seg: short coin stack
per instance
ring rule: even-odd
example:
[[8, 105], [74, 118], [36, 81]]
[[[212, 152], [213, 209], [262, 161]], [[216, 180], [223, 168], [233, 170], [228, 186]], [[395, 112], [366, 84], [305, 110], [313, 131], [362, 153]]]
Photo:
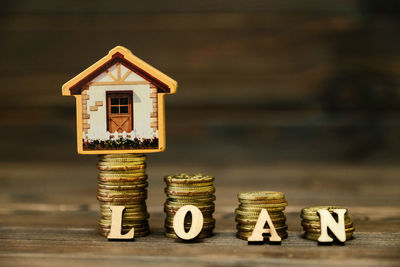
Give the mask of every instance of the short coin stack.
[[[329, 206], [317, 206], [315, 207], [303, 208], [301, 211], [301, 216], [302, 220], [301, 223], [305, 232], [304, 236], [308, 239], [313, 240], [318, 240], [321, 233], [321, 229], [320, 218], [317, 212], [319, 209], [323, 209], [327, 210], [332, 214], [334, 209], [342, 209], [341, 207]], [[351, 219], [348, 215], [348, 212], [346, 212], [345, 217], [345, 224], [346, 240], [351, 239], [355, 230], [353, 223]]]
[[[215, 226], [215, 220], [213, 217], [213, 213], [215, 209], [215, 189], [213, 183], [215, 177], [201, 174], [177, 174], [163, 177], [167, 186], [165, 190], [167, 197], [167, 199], [164, 205], [164, 211], [166, 212], [165, 229], [166, 229], [165, 236], [173, 238], [178, 238], [175, 233], [173, 227], [173, 221], [175, 214], [181, 206], [190, 205], [198, 207], [202, 213], [204, 221], [203, 228], [198, 237], [199, 238], [204, 238], [212, 236], [213, 230]], [[188, 213], [185, 219], [185, 231], [189, 231], [191, 224], [191, 217]]]
[[287, 202], [283, 193], [271, 191], [252, 191], [254, 192], [238, 193], [239, 207], [235, 211], [236, 216], [235, 219], [237, 223], [237, 237], [246, 240], [251, 236], [260, 213], [262, 209], [266, 209], [279, 236], [283, 239], [287, 238], [288, 234], [287, 233], [286, 217], [283, 211], [287, 205]]
[[100, 170], [99, 175], [98, 193], [97, 197], [100, 203], [102, 216], [99, 222], [100, 233], [105, 236], [109, 234], [111, 227], [111, 222], [112, 214], [109, 206], [126, 206], [125, 210], [123, 214], [122, 223], [122, 228], [121, 233], [125, 235], [133, 226], [135, 237], [147, 236], [150, 233], [147, 219], [149, 218], [145, 201], [147, 197], [147, 176], [145, 172], [146, 166], [146, 156], [142, 154], [112, 154], [99, 156], [98, 170]]

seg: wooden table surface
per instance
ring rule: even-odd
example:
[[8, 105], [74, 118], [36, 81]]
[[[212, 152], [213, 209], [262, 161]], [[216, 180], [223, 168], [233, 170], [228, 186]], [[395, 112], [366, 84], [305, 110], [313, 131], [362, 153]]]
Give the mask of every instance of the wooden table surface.
[[[0, 189], [0, 266], [61, 266], [72, 265], [120, 266], [125, 264], [176, 266], [222, 266], [295, 265], [311, 265], [398, 266], [400, 259], [400, 182], [398, 178], [400, 168], [393, 166], [318, 164], [297, 165], [293, 164], [225, 164], [161, 163], [149, 156], [148, 168], [149, 180], [149, 197], [147, 201], [152, 235], [125, 242], [111, 242], [99, 235], [96, 227], [100, 214], [96, 196], [96, 157], [75, 162], [46, 164], [42, 162], [16, 163], [5, 163], [0, 165], [2, 185]], [[162, 175], [183, 171], [203, 171], [216, 176], [216, 222], [215, 236], [196, 243], [185, 243], [163, 237], [163, 202], [165, 198]], [[283, 241], [281, 245], [251, 245], [235, 237], [234, 210], [237, 205], [236, 193], [253, 189], [279, 190], [285, 193], [289, 204], [286, 211], [289, 229], [289, 238]], [[355, 238], [342, 245], [320, 246], [315, 242], [302, 238], [299, 214], [301, 207], [327, 204], [347, 206], [356, 228]]]
[[[400, 63], [399, 6], [396, 0], [344, 0], [328, 1], [300, 0], [138, 1], [122, 0], [73, 1], [51, 0], [23, 1], [3, 0], [0, 11], [0, 266], [137, 265], [247, 266], [267, 265], [356, 265], [399, 266], [400, 256], [400, 141]], [[75, 99], [61, 96], [61, 85], [103, 56], [115, 45], [124, 45], [136, 55], [178, 81], [178, 92], [166, 98], [167, 151], [149, 156], [148, 171], [150, 178], [148, 205], [152, 235], [129, 242], [111, 242], [99, 235], [96, 228], [100, 213], [96, 198], [97, 182], [96, 157], [76, 155]], [[164, 175], [179, 172], [205, 172], [216, 176], [216, 223], [215, 236], [197, 243], [183, 243], [163, 237]], [[290, 236], [279, 246], [251, 246], [235, 237], [234, 209], [238, 205], [236, 193], [254, 189], [277, 190], [285, 192], [289, 205], [286, 212]], [[356, 228], [355, 238], [344, 245], [320, 246], [301, 237], [300, 210], [305, 206], [326, 204], [347, 206]]]

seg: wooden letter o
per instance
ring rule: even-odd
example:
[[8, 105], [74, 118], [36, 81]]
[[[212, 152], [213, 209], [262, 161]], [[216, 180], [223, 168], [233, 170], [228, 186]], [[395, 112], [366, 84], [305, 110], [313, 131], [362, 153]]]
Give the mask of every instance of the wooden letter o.
[[[200, 233], [203, 227], [203, 216], [200, 210], [200, 209], [195, 206], [191, 205], [186, 205], [182, 207], [176, 212], [173, 222], [173, 227], [176, 235], [180, 238], [186, 240], [190, 240], [196, 238]], [[191, 227], [190, 229], [187, 233], [184, 228], [185, 219], [187, 212], [191, 212], [192, 218]]]

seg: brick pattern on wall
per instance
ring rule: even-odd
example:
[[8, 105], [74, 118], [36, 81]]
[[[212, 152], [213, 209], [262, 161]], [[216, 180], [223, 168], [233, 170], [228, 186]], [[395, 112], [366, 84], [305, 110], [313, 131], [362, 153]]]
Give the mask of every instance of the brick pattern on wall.
[[88, 88], [87, 87], [82, 90], [82, 123], [83, 131], [86, 135], [87, 134], [89, 129], [90, 129], [90, 124], [88, 123], [89, 117], [90, 119], [90, 114], [88, 113], [88, 109], [87, 105], [89, 98], [88, 92]]
[[94, 106], [90, 106], [90, 111], [98, 111], [98, 107], [104, 106], [103, 105], [103, 101], [96, 101]]
[[152, 98], [153, 107], [152, 111], [150, 115], [151, 119], [151, 125], [150, 125], [153, 130], [153, 132], [156, 132], [158, 129], [158, 98], [157, 89], [154, 85], [150, 84], [151, 93], [150, 96], [151, 100]]

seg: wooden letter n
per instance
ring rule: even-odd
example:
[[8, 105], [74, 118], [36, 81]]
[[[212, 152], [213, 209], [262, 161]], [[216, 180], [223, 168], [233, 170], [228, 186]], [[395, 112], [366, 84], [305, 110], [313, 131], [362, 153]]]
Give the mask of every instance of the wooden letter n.
[[321, 242], [332, 242], [333, 240], [328, 234], [328, 227], [340, 242], [346, 242], [345, 223], [344, 216], [347, 210], [345, 209], [335, 209], [332, 211], [337, 214], [338, 218], [338, 222], [336, 222], [334, 218], [328, 210], [324, 209], [320, 209], [317, 211], [320, 216], [321, 232], [320, 238], [319, 236], [318, 241]]

